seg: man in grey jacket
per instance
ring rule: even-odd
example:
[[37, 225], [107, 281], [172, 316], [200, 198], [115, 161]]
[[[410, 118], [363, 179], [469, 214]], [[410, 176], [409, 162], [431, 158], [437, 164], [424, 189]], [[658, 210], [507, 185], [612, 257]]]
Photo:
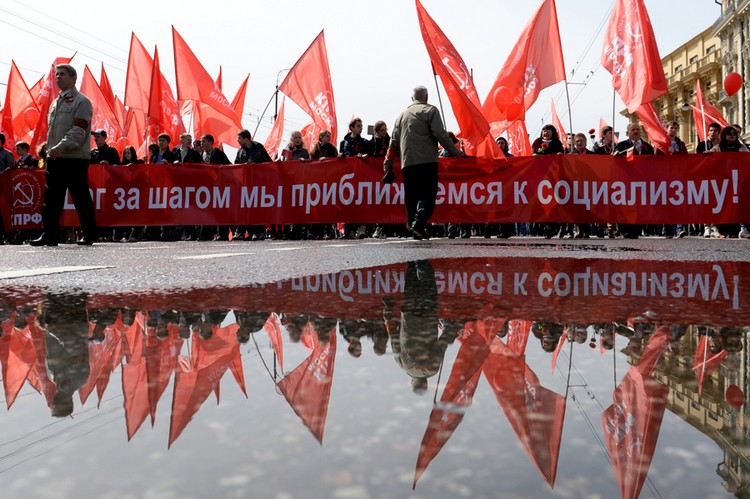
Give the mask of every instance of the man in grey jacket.
[[69, 190], [82, 226], [83, 236], [76, 244], [83, 245], [91, 245], [96, 237], [96, 226], [94, 208], [88, 185], [88, 168], [91, 155], [90, 144], [92, 105], [88, 98], [77, 90], [75, 86], [77, 74], [73, 66], [63, 64], [56, 67], [56, 82], [61, 92], [49, 108], [47, 144], [49, 148], [46, 166], [46, 180], [42, 218], [44, 232], [42, 236], [28, 242], [33, 246], [57, 246], [60, 232], [59, 221], [64, 206], [66, 190]]
[[438, 143], [440, 143], [450, 156], [461, 156], [461, 152], [448, 137], [437, 108], [427, 103], [428, 93], [424, 86], [418, 86], [413, 89], [412, 103], [397, 119], [394, 125], [388, 152], [384, 164], [383, 183], [392, 183], [394, 179], [393, 162], [396, 157], [400, 157], [404, 184], [405, 201], [408, 225], [415, 240], [428, 239], [427, 224], [434, 211], [438, 186]]

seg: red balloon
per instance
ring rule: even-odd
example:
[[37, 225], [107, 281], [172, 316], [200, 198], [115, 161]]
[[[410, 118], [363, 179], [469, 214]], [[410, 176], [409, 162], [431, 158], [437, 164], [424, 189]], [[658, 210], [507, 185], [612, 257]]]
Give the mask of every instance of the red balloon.
[[34, 107], [30, 107], [24, 111], [24, 120], [26, 124], [29, 128], [34, 129], [39, 120], [40, 114], [38, 110]]
[[736, 408], [740, 408], [744, 404], [745, 400], [745, 396], [741, 389], [737, 385], [731, 384], [728, 388], [725, 395], [726, 399], [730, 406]]
[[724, 88], [728, 96], [732, 96], [736, 94], [741, 88], [744, 82], [742, 76], [738, 73], [734, 72], [727, 75], [724, 80]]
[[512, 103], [508, 105], [506, 112], [507, 120], [513, 122], [519, 119], [523, 116], [524, 110], [522, 105], [517, 103]]
[[511, 102], [512, 98], [510, 90], [506, 87], [498, 87], [493, 94], [493, 100], [495, 104], [501, 112], [505, 113], [507, 108]]

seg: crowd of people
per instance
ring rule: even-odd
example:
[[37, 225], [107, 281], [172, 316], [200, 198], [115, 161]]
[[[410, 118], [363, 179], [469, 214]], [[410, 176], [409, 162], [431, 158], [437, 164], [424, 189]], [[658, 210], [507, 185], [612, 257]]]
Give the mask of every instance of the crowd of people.
[[[413, 186], [406, 195], [408, 226], [397, 224], [321, 224], [275, 227], [259, 226], [229, 227], [137, 227], [99, 228], [95, 235], [84, 235], [84, 245], [96, 241], [134, 242], [141, 240], [259, 240], [269, 238], [304, 239], [413, 237], [418, 240], [432, 237], [469, 238], [473, 236], [507, 238], [514, 236], [535, 236], [585, 239], [591, 237], [636, 239], [641, 236], [680, 238], [688, 236], [750, 238], [750, 229], [747, 224], [702, 225], [698, 224], [644, 225], [617, 223], [602, 224], [518, 223], [484, 223], [430, 224], [429, 219], [434, 208], [432, 188], [437, 185], [437, 163], [428, 163], [436, 171], [426, 179], [426, 168], [404, 168], [421, 157], [415, 145], [408, 146], [403, 137], [391, 140], [386, 123], [378, 120], [369, 130], [370, 140], [363, 136], [363, 121], [355, 116], [349, 123], [348, 130], [338, 148], [331, 142], [333, 138], [330, 130], [322, 130], [315, 145], [308, 152], [300, 131], [292, 131], [288, 142], [275, 160], [247, 129], [237, 134], [238, 149], [233, 164], [246, 164], [293, 160], [318, 160], [327, 158], [376, 156], [385, 158], [385, 183], [394, 181], [388, 166], [394, 159], [388, 156], [400, 147], [411, 147], [412, 153], [401, 158], [405, 184]], [[209, 133], [194, 141], [190, 133], [181, 133], [179, 145], [172, 145], [169, 134], [160, 134], [142, 158], [132, 146], [125, 147], [121, 157], [117, 149], [108, 144], [106, 129], [90, 131], [96, 146], [90, 150], [90, 164], [129, 165], [148, 163], [203, 163], [224, 165], [233, 163]], [[564, 144], [553, 125], [546, 125], [531, 145], [532, 155], [566, 154], [633, 155], [665, 154], [642, 139], [640, 124], [631, 122], [627, 128], [627, 137], [617, 142], [610, 126], [602, 127], [598, 141], [591, 133], [593, 147], [589, 148], [589, 137], [582, 133], [568, 134]], [[425, 123], [424, 115], [440, 123], [426, 126], [442, 130], [425, 143], [431, 148], [441, 145], [440, 156], [464, 154], [460, 140], [451, 132], [444, 132], [436, 108], [426, 103], [426, 88], [416, 87], [424, 90], [423, 101], [415, 100], [396, 122], [397, 127], [404, 120], [414, 120], [405, 126], [408, 130], [416, 123]], [[742, 129], [737, 125], [722, 128], [718, 123], [710, 123], [706, 140], [698, 144], [696, 153], [709, 154], [716, 152], [750, 152], [750, 148], [739, 139]], [[33, 155], [27, 142], [19, 142], [15, 144], [16, 157], [4, 147], [0, 147], [0, 174], [13, 169], [48, 168], [47, 145], [42, 143]], [[668, 154], [687, 154], [687, 148], [679, 136], [679, 124], [673, 121], [666, 124], [670, 142]], [[34, 235], [34, 231], [18, 231], [7, 233], [0, 225], [0, 243], [21, 243]], [[506, 138], [501, 136], [495, 140], [506, 157], [512, 157]], [[57, 237], [47, 236], [35, 241], [39, 244], [56, 245]], [[76, 241], [75, 232], [68, 228], [61, 241]], [[429, 194], [412, 190], [425, 185], [431, 186]], [[5, 137], [0, 133], [0, 146], [4, 146]]]

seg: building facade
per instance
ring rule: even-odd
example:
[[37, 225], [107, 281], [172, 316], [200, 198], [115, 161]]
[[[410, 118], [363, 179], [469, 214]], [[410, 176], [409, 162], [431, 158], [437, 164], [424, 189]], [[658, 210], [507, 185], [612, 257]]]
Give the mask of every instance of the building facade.
[[722, 14], [712, 27], [713, 35], [720, 39], [721, 47], [723, 74], [726, 75], [736, 71], [743, 77], [744, 83], [739, 92], [733, 96], [728, 96], [722, 89], [719, 101], [724, 116], [732, 124], [739, 124], [743, 129], [742, 138], [746, 143], [750, 137], [750, 82], [747, 77], [750, 66], [750, 0], [722, 0]]

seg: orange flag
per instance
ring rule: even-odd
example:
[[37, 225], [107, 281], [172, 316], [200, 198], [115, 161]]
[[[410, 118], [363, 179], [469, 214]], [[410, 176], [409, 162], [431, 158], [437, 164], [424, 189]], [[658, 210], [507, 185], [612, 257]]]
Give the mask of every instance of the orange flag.
[[525, 120], [516, 120], [507, 130], [507, 139], [510, 153], [517, 157], [522, 156], [531, 156], [532, 154], [531, 148], [525, 123]]
[[302, 420], [305, 425], [312, 433], [319, 443], [322, 444], [333, 376], [336, 351], [336, 338], [339, 328], [335, 328], [330, 335], [330, 339], [327, 343], [323, 343], [318, 340], [315, 348], [305, 361], [278, 382], [277, 386], [295, 412]]
[[532, 462], [550, 486], [554, 488], [566, 405], [566, 398], [541, 386], [536, 375], [526, 364], [524, 356], [515, 353], [496, 338], [490, 344], [490, 353], [484, 365], [483, 372], [520, 442]]
[[[284, 129], [285, 99], [282, 97], [282, 102], [279, 108], [278, 114], [270, 133], [265, 142], [264, 147], [274, 161], [278, 157], [278, 152], [281, 146]], [[308, 151], [311, 150], [307, 146]], [[305, 138], [303, 133], [303, 139]]]
[[153, 66], [153, 59], [134, 33], [131, 33], [131, 39], [127, 70], [124, 101], [124, 105], [131, 109], [139, 109], [145, 113], [148, 109], [149, 105], [149, 97], [151, 82], [151, 74]]
[[603, 67], [612, 74], [612, 85], [622, 99], [630, 113], [634, 113], [642, 105], [651, 101], [667, 92], [667, 84], [650, 20], [643, 0], [616, 0], [605, 34], [601, 62]]
[[337, 134], [336, 115], [333, 90], [323, 30], [315, 39], [291, 69], [278, 89], [295, 102], [310, 116], [317, 127], [321, 130], [330, 130], [332, 134], [332, 143], [336, 143]]
[[227, 99], [184, 40], [173, 26], [172, 28], [177, 89], [177, 100], [193, 100], [198, 102], [202, 105], [196, 107], [196, 116], [200, 121], [199, 129], [206, 133], [211, 133], [218, 142], [227, 143], [234, 143], [236, 139], [236, 134], [242, 127], [241, 123], [229, 100]]
[[430, 415], [429, 422], [421, 443], [416, 465], [413, 488], [430, 463], [439, 453], [457, 428], [464, 416], [466, 407], [470, 406], [482, 372], [482, 366], [489, 353], [484, 321], [467, 322], [464, 328], [465, 334], [461, 340], [462, 344], [452, 368], [451, 373], [440, 400], [440, 404], [433, 409]]
[[236, 339], [236, 333], [239, 326], [236, 324], [232, 324], [225, 327], [212, 326], [213, 333], [211, 337], [205, 340], [198, 335], [193, 335], [193, 365], [195, 369], [200, 370], [219, 361], [223, 362], [230, 368], [237, 383], [243, 393], [247, 398], [240, 348], [239, 344]]
[[722, 114], [707, 100], [704, 97], [701, 85], [699, 80], [696, 81], [696, 105], [692, 106], [695, 125], [700, 141], [706, 141], [708, 126], [712, 123], [717, 123], [724, 127], [730, 126]]
[[104, 339], [101, 341], [89, 341], [89, 377], [86, 383], [78, 391], [81, 404], [84, 405], [88, 397], [96, 386], [99, 403], [106, 388], [115, 365], [119, 365], [121, 357], [121, 333], [112, 327], [107, 327], [104, 332]]
[[122, 365], [122, 383], [123, 403], [125, 414], [128, 441], [130, 441], [147, 417], [150, 411], [148, 392], [147, 365], [143, 357], [134, 362], [130, 362]]
[[[81, 92], [88, 97], [92, 104], [93, 109], [93, 113], [91, 125], [92, 130], [102, 129], [106, 130], [107, 134], [111, 141], [110, 145], [118, 150], [120, 156], [122, 155], [123, 143], [119, 139], [124, 135], [112, 107], [110, 107], [106, 97], [97, 83], [88, 66], [85, 66], [80, 88]], [[93, 145], [93, 136], [91, 140]]]
[[671, 139], [669, 138], [665, 124], [651, 103], [645, 103], [637, 109], [637, 114], [645, 128], [649, 139], [653, 144], [657, 148], [666, 154], [670, 154]]
[[5, 147], [13, 152], [15, 142], [28, 140], [41, 117], [40, 112], [34, 99], [14, 61], [12, 60], [6, 90], [6, 94], [0, 120], [0, 129], [6, 136]]
[[30, 144], [30, 150], [35, 151], [37, 145], [47, 140], [48, 124], [47, 116], [52, 102], [56, 99], [60, 92], [55, 82], [55, 76], [56, 66], [60, 64], [68, 64], [73, 58], [59, 57], [54, 60], [46, 77], [42, 85], [39, 89], [39, 94], [35, 97], [39, 112], [39, 118], [34, 129]]
[[498, 136], [514, 121], [525, 118], [525, 113], [536, 100], [541, 90], [565, 79], [565, 70], [557, 18], [555, 0], [544, 0], [539, 8], [520, 36], [513, 50], [500, 71], [483, 104], [484, 115], [493, 127], [493, 133]]
[[151, 74], [151, 79], [149, 95], [149, 106], [147, 112], [147, 129], [150, 142], [156, 142], [159, 134], [166, 133], [171, 137], [171, 144], [178, 144], [181, 131], [181, 121], [178, 104], [166, 79], [161, 72], [159, 61], [158, 49], [155, 49]]
[[420, 1], [416, 0], [418, 18], [423, 39], [432, 64], [433, 70], [441, 79], [460, 129], [467, 154], [473, 156], [477, 155], [477, 147], [489, 139], [482, 153], [487, 153], [491, 157], [500, 158], [504, 156], [497, 145], [489, 134], [490, 128], [487, 120], [482, 113], [481, 105], [471, 73], [456, 49], [440, 28], [424, 9]]
[[565, 146], [567, 144], [566, 139], [567, 135], [563, 126], [562, 122], [557, 114], [554, 102], [554, 98], [551, 101], [551, 117], [552, 125], [557, 129], [558, 135]]
[[2, 324], [2, 331], [3, 335], [0, 339], [0, 363], [2, 363], [2, 378], [7, 408], [10, 409], [27, 378], [35, 361], [35, 353], [28, 325], [22, 331], [14, 327], [15, 313], [9, 319]]

